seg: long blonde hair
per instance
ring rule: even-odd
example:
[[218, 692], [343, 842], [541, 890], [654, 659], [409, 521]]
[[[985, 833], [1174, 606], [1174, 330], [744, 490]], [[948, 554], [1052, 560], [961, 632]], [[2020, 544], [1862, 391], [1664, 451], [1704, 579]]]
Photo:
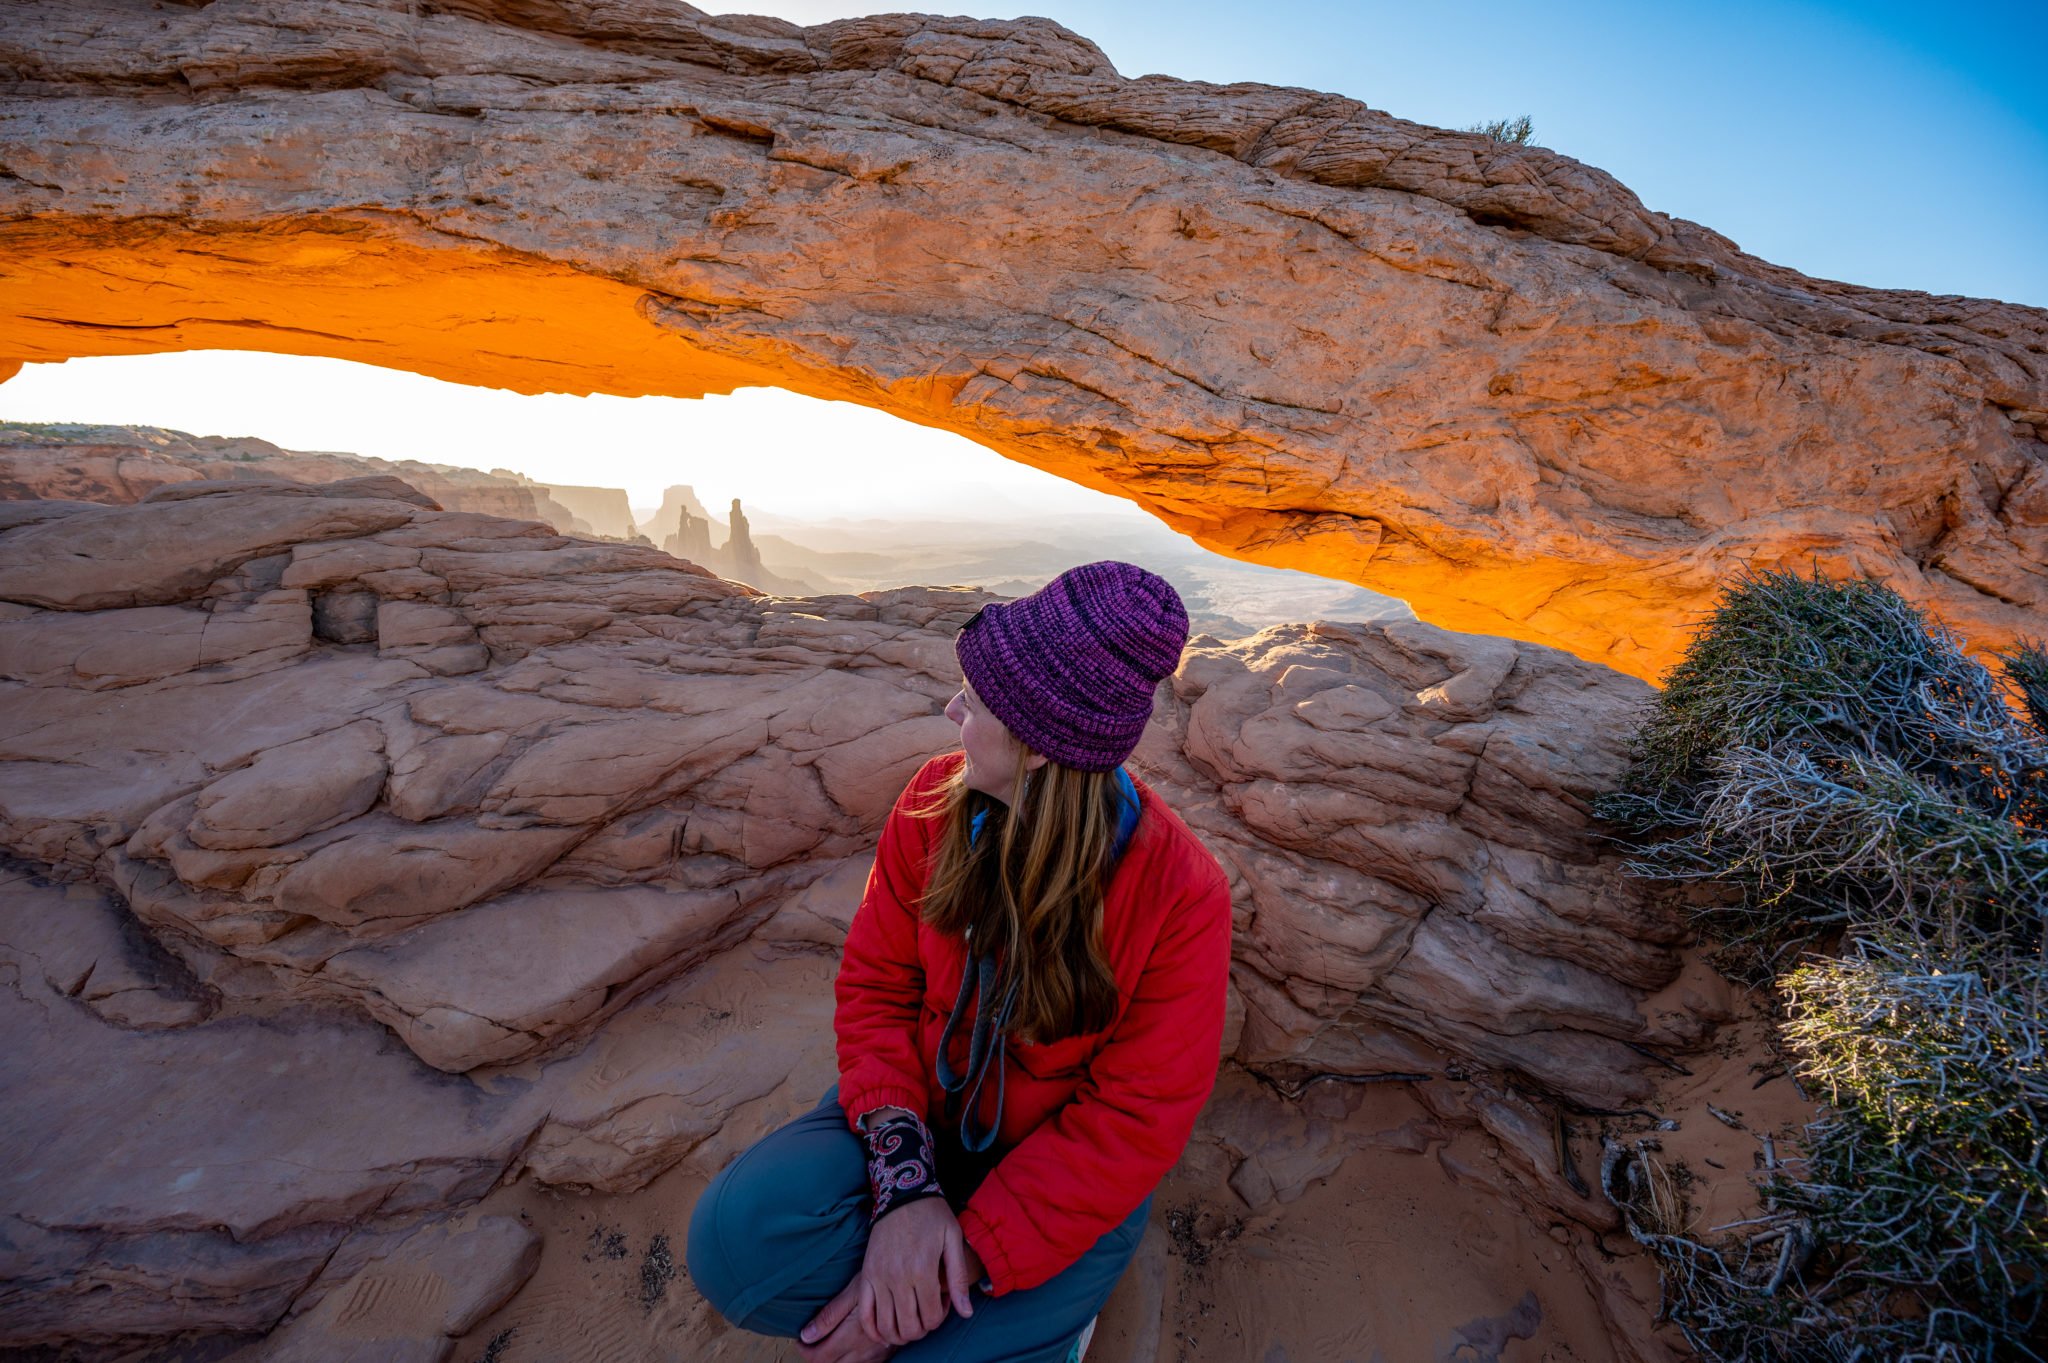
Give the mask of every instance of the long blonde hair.
[[[964, 766], [911, 813], [940, 822], [940, 835], [920, 908], [923, 921], [946, 933], [970, 932], [975, 952], [995, 951], [1002, 965], [996, 999], [1017, 988], [1009, 1033], [1037, 1044], [1104, 1029], [1115, 1019], [1119, 991], [1103, 949], [1102, 916], [1119, 816], [1114, 772], [1089, 772], [1048, 761], [1030, 773], [1020, 759], [1017, 782], [1008, 805], [966, 785]], [[973, 819], [984, 813], [982, 836], [973, 837]], [[987, 998], [979, 1006], [993, 1010], [996, 1002]]]

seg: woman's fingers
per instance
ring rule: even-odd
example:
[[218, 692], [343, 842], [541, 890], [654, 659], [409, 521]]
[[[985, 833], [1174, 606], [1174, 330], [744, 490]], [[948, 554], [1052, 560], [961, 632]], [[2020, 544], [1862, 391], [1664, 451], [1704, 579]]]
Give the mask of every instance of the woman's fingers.
[[928, 1332], [934, 1322], [928, 1321], [922, 1298], [929, 1289], [927, 1284], [912, 1283], [906, 1285], [897, 1300], [898, 1312], [898, 1327], [902, 1343], [907, 1344], [921, 1337]]
[[878, 1292], [878, 1317], [883, 1327], [881, 1335], [883, 1341], [895, 1346], [901, 1346], [909, 1341], [903, 1332], [905, 1299], [899, 1291], [892, 1289]]
[[865, 1255], [863, 1275], [873, 1286], [873, 1337], [898, 1347], [920, 1338], [941, 1325], [956, 1301], [964, 1315], [972, 1313], [967, 1300], [972, 1276], [967, 1266], [970, 1254], [953, 1212], [940, 1198], [921, 1199], [885, 1215], [873, 1226]]
[[936, 1263], [915, 1279], [915, 1305], [919, 1318], [918, 1338], [936, 1328], [944, 1320], [946, 1309], [940, 1278], [940, 1265]]
[[863, 1328], [870, 1337], [887, 1343], [880, 1321], [881, 1297], [864, 1271], [857, 1279], [861, 1288], [858, 1303], [857, 1314]]
[[868, 1363], [887, 1356], [890, 1349], [868, 1338], [855, 1319], [813, 1345], [797, 1344], [797, 1354], [804, 1363]]
[[803, 1363], [854, 1363], [879, 1357], [879, 1343], [863, 1321], [864, 1314], [871, 1314], [874, 1297], [864, 1275], [859, 1275], [800, 1332], [798, 1354]]
[[[797, 1348], [797, 1354], [802, 1363], [842, 1363], [848, 1355], [848, 1342], [844, 1333], [836, 1331], [822, 1337], [816, 1343], [804, 1343], [800, 1336]], [[858, 1336], [858, 1330], [850, 1332]]]
[[801, 1329], [799, 1337], [804, 1344], [814, 1343], [832, 1333], [853, 1310], [859, 1301], [863, 1278], [861, 1274], [857, 1275]]
[[942, 1251], [945, 1285], [950, 1296], [953, 1309], [964, 1317], [972, 1315], [971, 1292], [966, 1264], [966, 1250], [964, 1236], [956, 1230], [946, 1236]]

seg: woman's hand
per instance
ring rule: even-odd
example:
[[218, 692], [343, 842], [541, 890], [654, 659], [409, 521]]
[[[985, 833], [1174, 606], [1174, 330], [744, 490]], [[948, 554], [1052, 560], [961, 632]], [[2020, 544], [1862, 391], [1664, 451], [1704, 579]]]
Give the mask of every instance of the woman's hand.
[[856, 1273], [847, 1286], [804, 1327], [799, 1336], [798, 1355], [806, 1363], [880, 1363], [894, 1353], [894, 1347], [874, 1338], [863, 1323], [861, 1305], [864, 1298], [871, 1298], [871, 1292], [864, 1273]]
[[921, 1337], [943, 1322], [949, 1306], [964, 1316], [972, 1316], [971, 1287], [983, 1274], [982, 1262], [966, 1241], [955, 1214], [942, 1197], [927, 1197], [888, 1211], [871, 1229], [860, 1279], [869, 1286], [858, 1304], [869, 1335], [898, 1347]]

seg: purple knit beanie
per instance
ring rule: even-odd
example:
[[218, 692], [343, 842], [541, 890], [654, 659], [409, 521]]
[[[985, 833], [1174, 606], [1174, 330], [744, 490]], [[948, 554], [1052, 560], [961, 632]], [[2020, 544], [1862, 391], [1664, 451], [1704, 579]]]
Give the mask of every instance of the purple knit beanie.
[[1136, 746], [1150, 716], [1156, 685], [1177, 667], [1189, 633], [1189, 619], [1177, 591], [1161, 577], [1128, 562], [1100, 561], [1068, 570], [1031, 595], [1009, 602], [989, 602], [960, 632], [955, 647], [964, 676], [984, 705], [1022, 742], [1053, 761], [1084, 771], [1109, 771], [1121, 764]]

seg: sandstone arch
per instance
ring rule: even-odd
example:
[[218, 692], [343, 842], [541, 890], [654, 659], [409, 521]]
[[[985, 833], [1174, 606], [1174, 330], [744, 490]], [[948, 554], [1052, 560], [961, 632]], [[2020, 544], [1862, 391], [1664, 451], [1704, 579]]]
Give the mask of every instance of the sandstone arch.
[[1401, 596], [1436, 623], [1558, 645], [1644, 677], [1662, 670], [1722, 576], [1743, 562], [1816, 564], [1883, 575], [1987, 647], [2036, 629], [2048, 588], [2048, 314], [2027, 307], [1815, 281], [1747, 255], [1711, 230], [1652, 212], [1612, 178], [1560, 155], [1412, 125], [1339, 97], [1265, 86], [1122, 79], [1094, 46], [1054, 24], [881, 16], [801, 29], [775, 20], [707, 16], [676, 0], [326, 0], [316, 5], [68, 0], [12, 9], [0, 34], [0, 238], [0, 362], [221, 346], [340, 356], [517, 389], [691, 396], [757, 382], [866, 403], [1129, 498], [1223, 553], [1331, 574]]

